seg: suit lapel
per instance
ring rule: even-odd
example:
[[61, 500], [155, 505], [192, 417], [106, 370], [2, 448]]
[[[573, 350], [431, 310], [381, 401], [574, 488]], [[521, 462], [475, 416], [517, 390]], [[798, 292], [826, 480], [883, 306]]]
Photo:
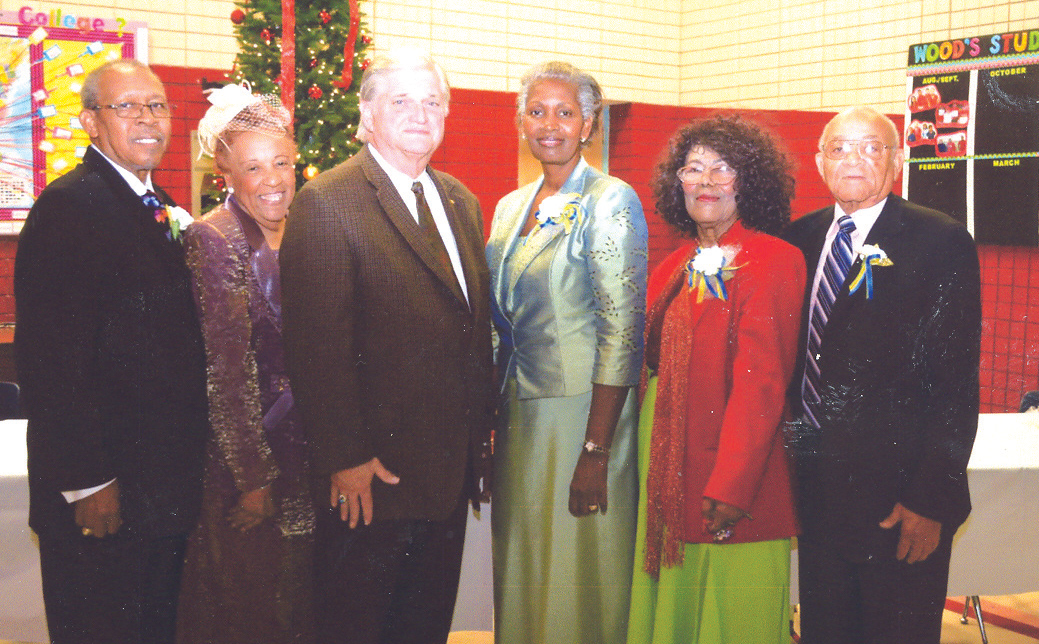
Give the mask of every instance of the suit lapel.
[[531, 206], [532, 201], [541, 185], [541, 180], [521, 188], [513, 195], [505, 198], [510, 200], [497, 210], [492, 227], [491, 236], [487, 246], [491, 253], [488, 258], [489, 266], [495, 277], [492, 283], [498, 285], [495, 295], [498, 301], [503, 302], [510, 287], [510, 277], [506, 272], [507, 266], [505, 260], [509, 256], [511, 248], [516, 242]]
[[460, 205], [453, 193], [448, 191], [433, 169], [426, 168], [440, 195], [456, 244], [469, 296], [468, 302], [458, 282], [454, 275], [444, 276], [452, 290], [461, 303], [469, 306], [471, 312], [476, 313], [475, 297], [479, 301], [480, 294], [477, 288], [479, 277], [473, 273], [478, 261], [477, 255], [482, 253], [482, 233], [476, 245], [472, 243], [471, 237], [464, 225], [466, 216], [459, 211]]
[[[864, 243], [876, 245], [884, 248], [894, 238], [898, 236], [901, 225], [901, 198], [891, 194], [866, 238]], [[849, 294], [849, 286], [853, 278], [861, 270], [862, 262], [861, 256], [856, 256], [845, 282], [836, 298], [827, 323], [827, 330], [835, 320], [838, 328], [846, 324], [843, 320], [850, 316], [858, 304], [866, 301], [866, 290], [864, 286], [854, 294]]]
[[[515, 258], [511, 265], [511, 269], [507, 282], [509, 291], [514, 290], [519, 278], [534, 259], [558, 237], [564, 233], [564, 227], [560, 225], [555, 225], [540, 227], [536, 225], [527, 238], [515, 252]], [[587, 162], [582, 158], [568, 179], [556, 194], [576, 193], [582, 196], [582, 201], [585, 194], [585, 181], [589, 168]], [[518, 218], [520, 223], [514, 232], [517, 237], [531, 207], [531, 202], [543, 183], [543, 176], [535, 185]]]
[[[360, 152], [362, 168], [368, 180], [376, 188], [376, 194], [384, 213], [390, 222], [399, 232], [423, 264], [465, 304], [465, 299], [454, 275], [447, 272], [446, 267], [441, 264], [414, 217], [406, 206], [394, 185], [365, 146]], [[450, 210], [449, 201], [445, 197], [439, 183], [438, 188], [446, 211]], [[449, 220], [454, 218], [449, 214]]]
[[[142, 237], [154, 248], [159, 257], [165, 259], [167, 263], [176, 266], [183, 266], [183, 250], [180, 242], [172, 242], [165, 235], [161, 226], [154, 221], [154, 212], [146, 206], [126, 181], [107, 160], [92, 148], [88, 148], [82, 162], [105, 181], [114, 197], [111, 212], [128, 220], [129, 225], [137, 227], [141, 232]], [[167, 193], [157, 186], [153, 186], [154, 190], [164, 204], [173, 204]]]

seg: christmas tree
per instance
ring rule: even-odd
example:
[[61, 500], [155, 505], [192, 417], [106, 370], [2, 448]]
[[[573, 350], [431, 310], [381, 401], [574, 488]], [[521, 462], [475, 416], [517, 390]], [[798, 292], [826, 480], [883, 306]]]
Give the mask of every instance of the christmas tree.
[[[372, 42], [362, 23], [357, 0], [341, 1], [323, 7], [321, 2], [296, 2], [287, 0], [287, 8], [295, 18], [294, 111], [295, 138], [298, 144], [297, 177], [300, 184], [354, 154], [362, 145], [355, 137], [359, 120], [358, 93], [360, 78], [368, 62], [366, 51]], [[231, 77], [233, 82], [249, 81], [256, 93], [282, 94], [282, 66], [283, 46], [287, 51], [294, 43], [283, 40], [283, 0], [238, 0], [231, 17], [240, 46]]]

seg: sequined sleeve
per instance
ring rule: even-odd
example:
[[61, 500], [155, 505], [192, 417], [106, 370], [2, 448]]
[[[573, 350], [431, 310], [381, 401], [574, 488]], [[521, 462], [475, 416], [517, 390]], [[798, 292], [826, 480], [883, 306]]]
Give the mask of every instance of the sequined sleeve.
[[248, 266], [218, 230], [203, 220], [190, 225], [185, 232], [186, 259], [193, 274], [193, 285], [206, 347], [209, 415], [213, 431], [215, 452], [231, 473], [239, 490], [248, 491], [262, 487], [276, 478], [278, 471], [264, 435], [256, 359], [251, 344], [252, 323], [249, 312]]
[[648, 252], [648, 232], [641, 204], [634, 190], [626, 184], [610, 177], [599, 183], [606, 187], [597, 198], [585, 234], [587, 269], [595, 303], [596, 353], [592, 382], [606, 385], [627, 386], [637, 384], [642, 360]]

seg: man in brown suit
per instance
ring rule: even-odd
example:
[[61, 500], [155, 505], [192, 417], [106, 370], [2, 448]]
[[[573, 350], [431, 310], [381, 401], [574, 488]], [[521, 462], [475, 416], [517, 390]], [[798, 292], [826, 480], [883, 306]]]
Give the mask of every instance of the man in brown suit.
[[476, 197], [457, 180], [426, 166], [442, 138], [450, 93], [442, 70], [426, 54], [401, 50], [377, 58], [366, 71], [360, 88], [361, 136], [367, 144], [357, 155], [306, 184], [293, 202], [281, 251], [284, 333], [292, 387], [311, 444], [318, 515], [316, 546], [319, 641], [352, 643], [445, 642], [452, 617], [459, 575], [468, 501], [479, 495], [475, 473], [491, 424], [491, 356], [488, 272], [484, 257], [480, 209]]

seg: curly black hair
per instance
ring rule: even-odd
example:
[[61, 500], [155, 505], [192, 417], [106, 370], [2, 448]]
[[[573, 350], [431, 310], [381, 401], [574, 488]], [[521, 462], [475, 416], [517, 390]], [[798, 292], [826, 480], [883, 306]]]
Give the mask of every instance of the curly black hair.
[[697, 235], [697, 226], [687, 212], [681, 183], [676, 173], [683, 166], [690, 150], [696, 145], [712, 149], [737, 172], [734, 186], [738, 217], [746, 227], [774, 235], [779, 233], [790, 221], [795, 182], [792, 164], [774, 137], [759, 124], [736, 115], [720, 115], [690, 123], [679, 130], [670, 140], [663, 159], [655, 168], [653, 187], [656, 208], [665, 221], [682, 232], [693, 236]]

